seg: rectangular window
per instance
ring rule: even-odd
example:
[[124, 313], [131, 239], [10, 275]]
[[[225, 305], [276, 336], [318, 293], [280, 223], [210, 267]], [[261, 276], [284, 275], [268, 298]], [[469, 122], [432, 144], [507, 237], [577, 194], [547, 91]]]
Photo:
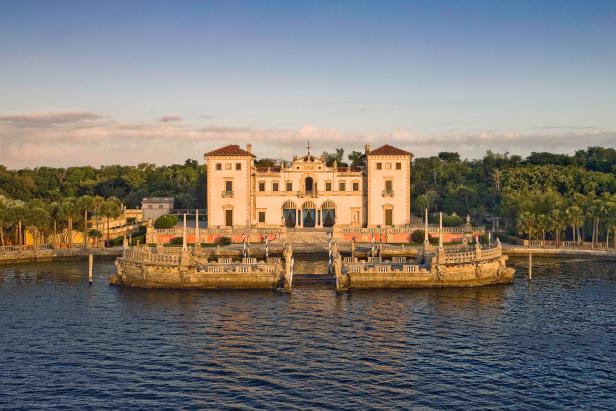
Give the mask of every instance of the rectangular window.
[[225, 225], [228, 226], [232, 226], [233, 224], [233, 211], [232, 209], [229, 209], [225, 210]]
[[279, 186], [278, 182], [273, 182], [272, 185], [272, 191], [277, 191], [279, 190]]
[[389, 162], [385, 164], [385, 168], [387, 169], [391, 169], [392, 168], [391, 163], [390, 164]]
[[265, 223], [265, 211], [259, 211], [258, 214], [258, 222], [261, 223]]
[[401, 170], [401, 163], [397, 162], [399, 163], [396, 163], [396, 170]]
[[258, 187], [259, 191], [261, 192], [265, 191], [265, 182], [259, 182]]
[[287, 182], [286, 185], [286, 191], [290, 191], [289, 192], [293, 190], [293, 186], [292, 182]]
[[380, 163], [376, 163], [376, 168], [377, 170], [381, 170], [382, 168], [382, 163], [378, 162]]
[[386, 226], [390, 226], [393, 225], [393, 210], [391, 209], [385, 209], [385, 224]]
[[216, 170], [218, 171], [222, 170], [222, 164], [220, 163], [216, 163]]
[[341, 181], [340, 183], [339, 181], [339, 191], [345, 191], [346, 189], [346, 185], [345, 181]]
[[236, 163], [235, 165], [235, 169], [239, 171], [240, 170], [243, 168], [241, 166], [243, 165], [240, 163]]
[[385, 183], [385, 190], [388, 192], [392, 192], [393, 190], [393, 181], [391, 180], [386, 180]]
[[225, 191], [230, 192], [234, 191], [233, 190], [233, 182], [229, 180], [227, 181], [225, 181]]
[[353, 191], [359, 191], [359, 183], [357, 182], [353, 182]]
[[329, 192], [330, 191], [332, 191], [332, 183], [330, 182], [326, 182], [325, 185], [325, 190]]

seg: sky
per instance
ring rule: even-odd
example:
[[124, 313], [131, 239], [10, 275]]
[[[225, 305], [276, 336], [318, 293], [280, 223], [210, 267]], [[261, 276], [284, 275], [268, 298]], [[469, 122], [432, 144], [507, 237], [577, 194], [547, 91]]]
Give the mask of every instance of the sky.
[[436, 155], [439, 151], [456, 151], [466, 158], [481, 158], [486, 150], [526, 155], [533, 151], [568, 153], [593, 145], [616, 147], [616, 1], [310, 1], [38, 1], [0, 1], [0, 163], [10, 168], [53, 166], [153, 163], [160, 164], [182, 163], [188, 158], [203, 161], [203, 153], [227, 144], [252, 144], [257, 157], [289, 158], [305, 152], [308, 139], [315, 154], [341, 146], [347, 151], [388, 143], [411, 151], [417, 157]]

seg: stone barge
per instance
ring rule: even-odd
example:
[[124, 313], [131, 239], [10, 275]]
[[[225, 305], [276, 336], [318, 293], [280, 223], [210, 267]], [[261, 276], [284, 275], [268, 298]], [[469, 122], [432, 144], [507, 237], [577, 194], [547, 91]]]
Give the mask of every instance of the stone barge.
[[110, 284], [144, 288], [197, 289], [291, 289], [293, 276], [293, 251], [289, 245], [284, 248], [282, 257], [271, 257], [260, 259], [253, 257], [244, 257], [229, 253], [222, 254], [220, 250], [197, 247], [152, 247], [143, 245], [135, 247], [125, 247], [122, 256], [116, 259], [117, 272], [110, 279]]
[[336, 290], [340, 292], [352, 289], [396, 288], [460, 287], [482, 286], [487, 285], [513, 283], [514, 269], [506, 266], [507, 256], [502, 254], [501, 243], [497, 240], [496, 245], [443, 247], [441, 243], [438, 248], [425, 243], [422, 251], [416, 257], [400, 256], [393, 256], [389, 259], [385, 259], [381, 256], [373, 256], [363, 260], [354, 256], [344, 257], [334, 249], [334, 269], [336, 280]]

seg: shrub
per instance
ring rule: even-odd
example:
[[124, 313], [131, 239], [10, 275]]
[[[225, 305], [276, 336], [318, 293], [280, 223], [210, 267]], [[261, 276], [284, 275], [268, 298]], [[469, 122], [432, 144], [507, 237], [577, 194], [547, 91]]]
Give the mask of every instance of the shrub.
[[130, 245], [137, 245], [138, 241], [140, 245], [145, 243], [145, 234], [141, 234], [139, 235], [133, 235], [131, 239]]
[[124, 237], [122, 236], [118, 237], [117, 237], [110, 240], [109, 242], [111, 246], [119, 246], [123, 244]]
[[443, 225], [448, 227], [459, 226], [463, 225], [465, 221], [464, 220], [463, 218], [457, 215], [444, 215], [443, 218]]
[[162, 216], [158, 217], [154, 223], [154, 227], [157, 229], [164, 229], [171, 228], [177, 225], [178, 220], [176, 216], [167, 214]]
[[421, 230], [416, 230], [412, 232], [411, 237], [411, 241], [415, 243], [421, 243], [424, 241], [425, 231], [420, 229]]
[[225, 246], [231, 244], [231, 239], [228, 237], [222, 236], [224, 237], [220, 237], [216, 240], [216, 244], [221, 246]]
[[183, 243], [183, 237], [175, 237], [170, 240], [170, 244], [175, 245], [182, 245]]

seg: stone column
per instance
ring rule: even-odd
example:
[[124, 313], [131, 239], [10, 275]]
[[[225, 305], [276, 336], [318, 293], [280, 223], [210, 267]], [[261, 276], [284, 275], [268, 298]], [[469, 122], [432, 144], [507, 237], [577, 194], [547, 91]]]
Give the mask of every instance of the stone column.
[[186, 219], [186, 213], [184, 213], [183, 218], [183, 238], [182, 247], [184, 250], [187, 249], [187, 235], [186, 230], [187, 232]]
[[428, 210], [429, 209], [425, 208], [425, 225], [424, 232], [425, 230], [424, 241], [424, 245], [427, 246], [429, 245], [429, 235], [428, 228], [429, 230], [428, 221]]
[[196, 209], [195, 226], [195, 245], [201, 244], [200, 243], [200, 237], [199, 218], [199, 213], [198, 209]]
[[443, 248], [443, 240], [442, 221], [442, 212], [440, 212], [439, 215], [439, 248]]

